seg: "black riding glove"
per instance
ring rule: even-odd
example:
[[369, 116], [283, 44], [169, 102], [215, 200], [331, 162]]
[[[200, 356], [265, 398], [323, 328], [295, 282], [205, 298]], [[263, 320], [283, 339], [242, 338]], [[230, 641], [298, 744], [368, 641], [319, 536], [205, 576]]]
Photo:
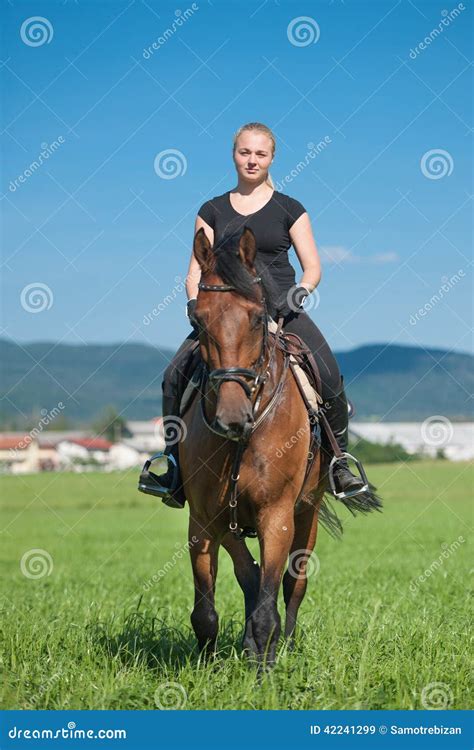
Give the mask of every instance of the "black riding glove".
[[304, 301], [309, 294], [307, 288], [301, 285], [296, 285], [286, 292], [281, 294], [276, 303], [276, 312], [275, 317], [277, 318], [281, 317], [285, 318], [293, 312], [298, 312], [302, 310]]
[[189, 299], [186, 306], [186, 314], [193, 329], [198, 332], [199, 331], [199, 327], [197, 322], [194, 318], [194, 312], [197, 302], [197, 298]]

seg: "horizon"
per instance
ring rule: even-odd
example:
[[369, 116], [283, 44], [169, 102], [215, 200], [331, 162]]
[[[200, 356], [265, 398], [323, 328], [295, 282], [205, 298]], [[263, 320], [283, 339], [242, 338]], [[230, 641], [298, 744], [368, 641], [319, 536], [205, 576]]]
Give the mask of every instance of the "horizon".
[[[58, 341], [42, 339], [26, 341], [22, 341], [4, 336], [0, 336], [0, 342], [4, 341], [21, 347], [26, 346], [51, 345], [53, 350], [59, 346], [74, 347], [79, 347], [83, 346], [90, 347], [118, 347], [122, 348], [126, 345], [132, 346], [136, 345], [159, 349], [161, 351], [174, 351], [165, 345], [154, 343], [139, 341], [85, 341]], [[393, 348], [399, 348], [418, 349], [425, 352], [440, 352], [458, 355], [466, 355], [470, 357], [474, 357], [474, 352], [468, 350], [464, 350], [416, 344], [393, 342], [374, 341], [356, 345], [351, 348], [345, 349], [336, 349], [335, 353], [348, 353], [363, 349], [374, 347]]]

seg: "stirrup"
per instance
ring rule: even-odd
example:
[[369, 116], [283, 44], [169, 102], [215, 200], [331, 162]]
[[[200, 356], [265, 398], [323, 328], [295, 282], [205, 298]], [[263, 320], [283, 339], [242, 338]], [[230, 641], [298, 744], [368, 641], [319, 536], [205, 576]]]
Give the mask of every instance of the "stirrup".
[[[149, 458], [145, 463], [141, 472], [138, 485], [138, 490], [142, 492], [163, 498], [173, 492], [176, 487], [177, 471], [177, 462], [172, 454], [165, 454], [164, 452], [160, 451]], [[156, 479], [157, 475], [149, 471], [151, 464], [156, 460], [165, 457], [170, 461], [174, 468], [173, 481], [170, 487], [166, 487], [157, 482]]]
[[[369, 491], [369, 482], [362, 464], [358, 459], [348, 452], [342, 452], [340, 456], [333, 456], [329, 466], [328, 473], [330, 487], [331, 491], [335, 498], [342, 500], [353, 497], [365, 492]], [[338, 462], [348, 459], [352, 460], [355, 464], [361, 479], [363, 482], [363, 486], [354, 490], [345, 492], [338, 492], [336, 488], [336, 484], [334, 476], [334, 469]]]

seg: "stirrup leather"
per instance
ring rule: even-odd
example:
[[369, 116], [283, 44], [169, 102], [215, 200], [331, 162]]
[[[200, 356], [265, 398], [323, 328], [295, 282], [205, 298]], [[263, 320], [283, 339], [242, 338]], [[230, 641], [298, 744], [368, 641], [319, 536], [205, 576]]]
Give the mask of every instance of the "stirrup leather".
[[[341, 500], [353, 497], [369, 490], [369, 482], [362, 464], [358, 459], [348, 452], [342, 452], [340, 456], [333, 456], [329, 466], [328, 473], [330, 488], [332, 493], [336, 498]], [[359, 473], [360, 477], [363, 482], [363, 486], [354, 490], [346, 492], [338, 492], [336, 488], [336, 483], [334, 475], [334, 470], [338, 462], [349, 459], [354, 462]]]

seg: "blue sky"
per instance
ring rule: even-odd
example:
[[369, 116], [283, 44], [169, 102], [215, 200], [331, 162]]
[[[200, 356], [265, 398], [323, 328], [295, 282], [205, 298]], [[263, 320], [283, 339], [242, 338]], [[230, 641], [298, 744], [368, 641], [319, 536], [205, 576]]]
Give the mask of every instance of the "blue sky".
[[[472, 289], [470, 266], [472, 116], [470, 71], [472, 19], [469, 3], [416, 2], [286, 2], [282, 0], [190, 3], [146, 2], [14, 2], [3, 2], [2, 86], [3, 334], [20, 341], [108, 342], [135, 341], [176, 348], [189, 330], [184, 314], [185, 296], [177, 277], [184, 277], [191, 250], [195, 213], [203, 201], [235, 186], [231, 149], [232, 135], [242, 123], [257, 119], [275, 129], [277, 152], [272, 175], [275, 181], [286, 179], [285, 191], [302, 202], [309, 212], [324, 264], [318, 304], [309, 312], [337, 351], [372, 342], [393, 342], [471, 351]], [[178, 150], [178, 175], [166, 180], [154, 168], [157, 153]], [[25, 172], [46, 145], [51, 155], [30, 174]], [[28, 37], [28, 18], [41, 16], [39, 36]], [[311, 159], [308, 145], [326, 139], [326, 145]]]

